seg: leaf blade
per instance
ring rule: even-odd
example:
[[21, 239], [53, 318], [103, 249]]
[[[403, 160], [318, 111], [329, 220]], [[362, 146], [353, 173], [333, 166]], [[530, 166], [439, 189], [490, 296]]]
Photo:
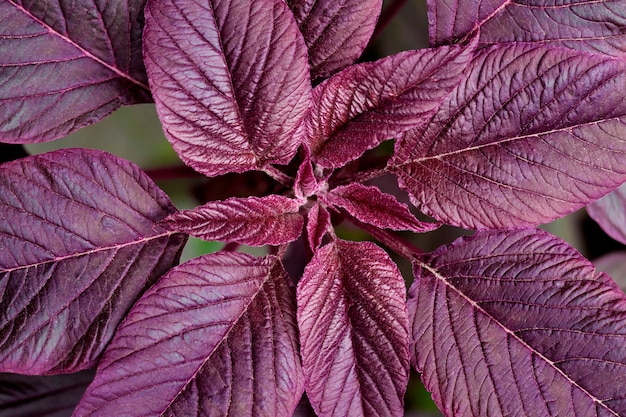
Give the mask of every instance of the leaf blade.
[[620, 347], [626, 337], [626, 296], [608, 276], [596, 273], [591, 263], [562, 241], [542, 231], [529, 229], [509, 232], [479, 232], [473, 237], [461, 239], [429, 255], [415, 265], [416, 281], [410, 290], [408, 306], [414, 342], [411, 347], [413, 364], [423, 372], [424, 381], [445, 414], [545, 416], [552, 415], [622, 415], [626, 406], [619, 388], [624, 382], [626, 356]]
[[404, 282], [397, 268], [385, 252], [370, 242], [359, 242], [335, 241], [319, 249], [305, 270], [297, 289], [298, 311], [303, 369], [306, 381], [306, 392], [318, 416], [346, 415], [387, 416], [400, 416], [404, 413], [402, 400], [408, 379], [407, 325]]
[[207, 4], [196, 0], [180, 4], [169, 0], [150, 0], [146, 8], [146, 28], [144, 32], [144, 57], [158, 112], [167, 137], [185, 163], [207, 176], [258, 169], [270, 163], [287, 164], [302, 140], [301, 120], [308, 108], [311, 92], [305, 44], [292, 14], [284, 2], [279, 0], [211, 1]]
[[[132, 0], [127, 3], [101, 9], [93, 2], [71, 2], [64, 0], [49, 4], [9, 0], [0, 4], [0, 42], [3, 52], [0, 62], [0, 78], [4, 81], [0, 87], [0, 99], [3, 103], [0, 115], [0, 141], [11, 143], [30, 143], [54, 140], [103, 118], [122, 105], [152, 101], [141, 55], [142, 9], [145, 0]], [[91, 25], [95, 17], [101, 23], [96, 26]]]
[[302, 0], [289, 0], [288, 3], [295, 16], [308, 48], [312, 79], [327, 77], [353, 63], [360, 56], [367, 44], [375, 28], [382, 6], [382, 0], [370, 0], [362, 1], [354, 0], [328, 1]]
[[[258, 259], [246, 254], [221, 252], [196, 258], [174, 269], [166, 275], [139, 300], [117, 333], [99, 366], [95, 379], [74, 414], [84, 416], [109, 416], [123, 410], [133, 416], [156, 415], [197, 415], [236, 416], [250, 412], [262, 416], [289, 415], [295, 408], [303, 390], [300, 364], [297, 349], [294, 290], [277, 257]], [[138, 402], [144, 405], [139, 408], [133, 407]]]
[[359, 221], [381, 228], [386, 228], [398, 231], [406, 230], [421, 233], [434, 230], [439, 227], [439, 223], [429, 223], [418, 220], [409, 210], [408, 206], [398, 201], [394, 196], [384, 193], [374, 186], [367, 186], [357, 183], [337, 187], [321, 198], [329, 204], [344, 209]]
[[531, 45], [509, 45], [483, 49], [476, 56], [468, 70], [467, 76], [451, 94], [438, 113], [423, 127], [409, 132], [396, 143], [396, 152], [390, 164], [402, 187], [408, 191], [414, 204], [423, 212], [447, 223], [471, 229], [526, 227], [546, 222], [578, 209], [612, 190], [625, 179], [623, 166], [625, 145], [622, 132], [626, 119], [626, 112], [620, 86], [626, 82], [626, 62], [579, 52]]
[[156, 226], [157, 222], [175, 209], [165, 194], [135, 165], [103, 152], [76, 149], [57, 151], [3, 164], [0, 169], [0, 247], [8, 249], [0, 251], [1, 329], [0, 357], [3, 371], [30, 374], [48, 374], [73, 372], [94, 366], [123, 316], [146, 286], [152, 283], [176, 262], [186, 238]]
[[161, 223], [174, 231], [183, 232], [208, 241], [214, 240], [240, 243], [255, 246], [286, 244], [298, 238], [302, 231], [304, 221], [299, 212], [299, 201], [278, 195], [270, 195], [265, 197], [233, 198], [222, 201], [210, 202], [190, 210], [185, 210], [174, 213], [167, 218]]
[[445, 98], [462, 78], [464, 69], [471, 57], [473, 46], [458, 46], [404, 52], [373, 62], [354, 65], [328, 79], [313, 90], [313, 105], [307, 117], [307, 126], [312, 157], [317, 164], [329, 168], [337, 168], [357, 158], [367, 150], [373, 148], [382, 142], [424, 123], [433, 115]]
[[500, 43], [535, 42], [557, 47], [564, 47], [584, 51], [595, 54], [622, 57], [626, 56], [626, 11], [619, 1], [603, 0], [591, 2], [565, 1], [558, 4], [545, 0], [537, 1], [524, 0], [520, 1], [496, 0], [483, 1], [471, 0], [428, 0], [428, 14], [431, 25], [428, 31], [432, 45], [441, 45], [455, 42], [478, 31], [481, 45], [485, 46]]

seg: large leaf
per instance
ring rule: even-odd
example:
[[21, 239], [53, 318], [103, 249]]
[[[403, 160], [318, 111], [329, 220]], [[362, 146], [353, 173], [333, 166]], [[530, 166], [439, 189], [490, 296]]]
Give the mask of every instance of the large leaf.
[[314, 160], [324, 167], [340, 167], [382, 142], [426, 122], [435, 112], [449, 93], [460, 81], [472, 55], [473, 44], [468, 47], [458, 46], [404, 52], [372, 62], [352, 66], [335, 75], [315, 88], [313, 95], [313, 106], [307, 118], [307, 125], [309, 132], [309, 142]]
[[320, 248], [306, 268], [298, 287], [298, 323], [300, 332], [301, 350], [308, 398], [319, 417], [332, 416], [381, 416], [390, 417], [403, 415], [403, 397], [408, 381], [408, 323], [405, 302], [405, 288], [404, 281], [397, 268], [386, 253], [371, 242], [336, 241]]
[[29, 376], [13, 374], [0, 374], [0, 414], [4, 417], [70, 417], [89, 384], [94, 378], [95, 370], [85, 370], [75, 374], [46, 376]]
[[141, 37], [143, 26], [142, 10], [145, 0], [110, 1], [72, 0], [31, 1], [23, 0], [3, 0], [0, 5], [0, 141], [14, 143], [38, 142], [56, 139], [101, 119], [122, 105], [151, 101], [141, 53]]
[[185, 239], [155, 224], [175, 210], [168, 198], [137, 166], [104, 152], [73, 149], [34, 156], [0, 165], [0, 371], [28, 374], [68, 373], [94, 366], [121, 320], [146, 286], [152, 283], [176, 262]]
[[606, 233], [614, 239], [626, 245], [626, 185], [622, 185], [609, 194], [587, 206], [587, 212], [602, 228]]
[[359, 221], [381, 228], [388, 228], [394, 230], [406, 230], [421, 233], [433, 230], [439, 227], [439, 223], [429, 223], [418, 220], [410, 211], [407, 205], [398, 201], [394, 196], [384, 193], [374, 186], [367, 186], [357, 183], [337, 187], [321, 197], [327, 204], [342, 208]]
[[302, 232], [304, 222], [303, 217], [299, 213], [299, 201], [278, 195], [271, 195], [266, 197], [232, 198], [222, 201], [210, 202], [190, 210], [184, 210], [171, 215], [162, 223], [172, 230], [186, 233], [209, 241], [213, 240], [239, 243], [256, 246], [285, 244], [298, 238]]
[[591, 55], [582, 52], [531, 45], [510, 45], [483, 49], [468, 68], [467, 76], [451, 94], [427, 125], [408, 133], [397, 143], [395, 156], [390, 165], [416, 205], [425, 213], [445, 222], [472, 229], [519, 227], [539, 224], [562, 216], [583, 206], [605, 194], [626, 180], [626, 61]]
[[306, 46], [293, 15], [283, 0], [190, 0], [182, 2], [170, 0], [149, 0], [146, 9], [146, 26], [144, 34], [144, 56], [159, 115], [166, 135], [183, 160], [197, 170], [209, 176], [258, 169], [269, 163], [288, 163], [302, 139], [301, 121], [309, 105], [311, 90]]
[[452, 43], [461, 39], [475, 31], [479, 31], [481, 44], [489, 44], [507, 42], [536, 42], [614, 56], [626, 57], [626, 6], [622, 0], [599, 0], [593, 1], [567, 0], [556, 2], [551, 0], [428, 0], [429, 29], [431, 44], [436, 45]]
[[99, 365], [95, 381], [88, 389], [76, 412], [76, 416], [220, 416], [288, 416], [292, 414], [303, 391], [303, 379], [298, 352], [294, 289], [277, 257], [258, 259], [245, 254], [223, 252], [196, 258], [179, 266], [166, 275], [137, 302], [119, 329]]
[[512, 232], [480, 232], [472, 237], [460, 239], [415, 263], [416, 280], [410, 290], [408, 306], [414, 343], [411, 350], [414, 362], [438, 405], [447, 416], [626, 416], [626, 348], [626, 296], [607, 275], [595, 272], [592, 264], [561, 240], [539, 230], [521, 230]]
[[361, 55], [373, 32], [382, 7], [382, 0], [287, 0], [293, 12], [308, 47], [312, 78], [325, 77], [351, 64]]

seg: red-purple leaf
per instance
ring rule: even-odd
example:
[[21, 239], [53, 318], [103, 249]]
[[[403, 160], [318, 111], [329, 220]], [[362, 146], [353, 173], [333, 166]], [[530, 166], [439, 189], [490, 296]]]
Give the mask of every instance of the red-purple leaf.
[[308, 397], [319, 417], [334, 416], [381, 416], [390, 417], [403, 415], [403, 396], [407, 386], [409, 366], [407, 318], [404, 281], [397, 268], [386, 253], [371, 242], [334, 241], [317, 251], [298, 285], [297, 300], [302, 359]]
[[382, 192], [376, 187], [363, 185], [356, 182], [348, 185], [337, 187], [321, 197], [327, 204], [342, 208], [359, 221], [381, 228], [388, 228], [394, 230], [407, 230], [419, 233], [430, 231], [439, 227], [439, 223], [429, 223], [418, 220], [410, 211], [408, 206], [398, 201], [394, 196]]
[[386, 140], [424, 123], [433, 115], [447, 95], [460, 81], [472, 54], [473, 47], [455, 46], [404, 52], [377, 61], [352, 66], [335, 75], [315, 88], [313, 92], [313, 106], [307, 118], [307, 125], [309, 132], [309, 143], [314, 160], [320, 165], [330, 168], [342, 166]]
[[155, 224], [176, 210], [165, 194], [135, 165], [103, 152], [74, 149], [57, 151], [0, 165], [0, 371], [27, 374], [69, 373], [94, 366], [121, 320], [143, 290], [178, 261], [178, 255], [186, 239]]
[[390, 165], [418, 208], [425, 213], [450, 224], [473, 229], [522, 227], [546, 222], [578, 209], [605, 194], [626, 180], [626, 101], [623, 94], [626, 83], [626, 61], [591, 55], [582, 52], [531, 45], [512, 45], [483, 49], [468, 68], [467, 75], [427, 125], [410, 132], [396, 144], [396, 153]]
[[86, 370], [75, 374], [46, 376], [29, 376], [13, 374], [0, 374], [0, 414], [4, 417], [70, 417], [89, 384], [94, 378], [95, 370]]
[[141, 53], [142, 11], [145, 0], [106, 2], [58, 0], [48, 1], [3, 0], [0, 4], [0, 91], [0, 141], [12, 143], [40, 142], [56, 139], [101, 119], [122, 105], [151, 101]]
[[569, 0], [558, 2], [544, 0], [428, 0], [429, 29], [431, 44], [436, 45], [454, 43], [476, 30], [480, 30], [480, 44], [488, 44], [510, 42], [535, 42], [557, 46], [561, 46], [593, 53], [626, 57], [626, 9], [622, 0], [601, 0], [591, 1]]
[[619, 251], [607, 254], [599, 258], [594, 259], [593, 263], [597, 270], [607, 273], [620, 287], [626, 293], [626, 251]]
[[136, 303], [119, 329], [99, 365], [95, 381], [88, 389], [76, 412], [75, 416], [234, 416], [290, 416], [303, 393], [303, 380], [298, 350], [295, 311], [295, 296], [292, 283], [277, 257], [255, 258], [245, 254], [221, 252], [194, 259], [170, 271]]
[[306, 148], [306, 153], [304, 159], [299, 167], [294, 183], [294, 187], [295, 196], [300, 199], [304, 199], [314, 194], [318, 191], [319, 185], [313, 169], [308, 148]]
[[208, 241], [217, 241], [236, 242], [253, 246], [274, 245], [281, 245], [292, 241], [298, 238], [302, 232], [304, 222], [302, 217], [299, 213], [299, 204], [297, 200], [292, 199], [278, 195], [271, 195], [266, 197], [232, 198], [222, 201], [210, 202], [190, 210], [179, 211], [166, 218], [162, 224], [174, 231], [183, 232]]
[[158, 112], [166, 135], [183, 160], [193, 168], [209, 176], [258, 169], [269, 163], [286, 164], [295, 153], [304, 133], [302, 120], [309, 106], [311, 92], [306, 47], [292, 13], [283, 0], [192, 0], [181, 2], [170, 0], [149, 0], [146, 9], [146, 27], [144, 33], [144, 56]]
[[410, 291], [408, 304], [413, 340], [411, 354], [424, 382], [442, 411], [448, 416], [626, 416], [626, 348], [626, 296], [607, 275], [595, 272], [592, 264], [561, 240], [538, 229], [501, 232], [480, 232], [472, 237], [460, 239], [415, 263], [416, 280]]
[[626, 185], [622, 185], [609, 194], [587, 206], [587, 211], [592, 218], [599, 224], [606, 233], [614, 239], [626, 245]]
[[295, 16], [308, 48], [312, 79], [326, 77], [351, 64], [361, 55], [373, 32], [382, 7], [382, 0], [286, 0]]
[[311, 250], [315, 252], [321, 244], [324, 237], [331, 227], [331, 220], [330, 215], [324, 207], [318, 203], [316, 203], [311, 208], [307, 217], [307, 239]]

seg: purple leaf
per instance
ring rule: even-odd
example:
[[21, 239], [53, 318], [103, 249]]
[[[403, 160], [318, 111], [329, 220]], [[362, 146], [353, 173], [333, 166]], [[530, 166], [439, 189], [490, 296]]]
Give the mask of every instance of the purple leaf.
[[419, 221], [410, 211], [408, 206], [398, 201], [394, 196], [382, 192], [376, 187], [363, 185], [356, 182], [348, 185], [337, 187], [321, 197], [327, 204], [342, 208], [359, 221], [381, 228], [388, 228], [394, 230], [407, 230], [419, 233], [430, 231], [439, 227], [439, 223], [430, 223]]
[[165, 194], [135, 165], [104, 152], [74, 149], [57, 151], [0, 165], [0, 301], [0, 371], [27, 374], [69, 373], [94, 366], [121, 320], [143, 290], [178, 261], [178, 255], [187, 238], [173, 233], [155, 224], [175, 209]]
[[75, 374], [46, 376], [29, 376], [13, 374], [0, 374], [0, 414], [4, 417], [70, 417], [75, 408], [95, 374], [95, 370], [86, 370]]
[[116, 416], [123, 412], [125, 416], [288, 416], [293, 412], [303, 392], [303, 379], [298, 351], [293, 284], [276, 257], [258, 259], [246, 254], [221, 252], [196, 258], [170, 271], [136, 303], [119, 329], [99, 365], [95, 381], [88, 389], [75, 414], [82, 416]]
[[82, 127], [98, 121], [122, 105], [151, 101], [147, 80], [141, 54], [142, 11], [145, 0], [106, 2], [58, 0], [46, 1], [7, 0], [0, 2], [0, 106], [0, 141], [12, 143], [42, 142], [59, 138]]
[[626, 180], [626, 105], [622, 88], [626, 83], [626, 61], [561, 49], [549, 49], [543, 46], [513, 45], [483, 49], [468, 68], [467, 75], [427, 125], [406, 134], [396, 145], [396, 153], [389, 166], [398, 176], [400, 185], [408, 191], [417, 207], [425, 213], [447, 223], [473, 229], [522, 227], [546, 222], [578, 209], [605, 194]]
[[202, 206], [189, 210], [179, 211], [166, 218], [162, 224], [174, 231], [183, 232], [202, 239], [210, 241], [215, 240], [219, 241], [234, 242], [255, 246], [272, 245], [280, 245], [293, 241], [300, 236], [303, 226], [303, 219], [299, 212], [299, 204], [297, 200], [292, 199], [278, 195], [270, 195], [265, 197], [231, 198], [224, 201], [209, 202]]
[[609, 194], [587, 206], [587, 212], [602, 228], [606, 233], [614, 239], [626, 245], [626, 185], [622, 185]]
[[291, 12], [283, 0], [199, 1], [149, 0], [146, 9], [146, 27], [144, 33], [144, 56], [158, 112], [166, 135], [182, 159], [193, 168], [209, 176], [259, 169], [270, 163], [286, 164], [295, 153], [304, 133], [302, 120], [309, 106], [311, 90], [306, 46]]
[[306, 382], [306, 391], [310, 401], [319, 417], [334, 416], [381, 416], [390, 417], [403, 415], [403, 396], [407, 386], [409, 366], [407, 318], [404, 280], [386, 252], [370, 242], [335, 241], [317, 251], [298, 285], [298, 318], [303, 366]]
[[480, 232], [473, 237], [463, 238], [415, 263], [416, 280], [410, 290], [408, 305], [414, 344], [411, 349], [416, 366], [439, 407], [447, 416], [626, 416], [626, 371], [626, 296], [607, 275], [596, 273], [591, 263], [564, 242], [542, 231], [529, 229], [520, 231]]
[[622, 291], [626, 292], [626, 251], [620, 251], [607, 254], [599, 258], [594, 259], [593, 263], [597, 270], [607, 273], [618, 284]]
[[377, 61], [352, 66], [335, 75], [315, 88], [313, 92], [313, 106], [307, 120], [310, 145], [314, 161], [327, 168], [341, 167], [382, 142], [426, 122], [433, 115], [447, 95], [458, 84], [471, 57], [473, 47], [454, 46], [403, 52]]
[[324, 207], [318, 203], [316, 203], [311, 208], [307, 217], [307, 238], [310, 248], [314, 253], [322, 243], [323, 238], [328, 232], [331, 226], [331, 220], [330, 215]]
[[295, 196], [300, 199], [305, 199], [305, 198], [315, 194], [319, 189], [319, 185], [314, 173], [308, 149], [305, 146], [305, 156], [303, 161], [299, 167], [293, 187], [294, 188]]
[[323, 0], [286, 0], [295, 16], [308, 48], [312, 79], [326, 77], [351, 64], [359, 57], [368, 43], [376, 25], [382, 6], [382, 0]]
[[511, 42], [537, 42], [546, 45], [560, 46], [599, 54], [626, 57], [626, 11], [621, 1], [609, 0], [586, 1], [570, 0], [559, 2], [544, 0], [428, 0], [429, 29], [431, 44], [438, 45], [453, 43], [478, 30], [480, 31], [480, 44], [487, 44]]

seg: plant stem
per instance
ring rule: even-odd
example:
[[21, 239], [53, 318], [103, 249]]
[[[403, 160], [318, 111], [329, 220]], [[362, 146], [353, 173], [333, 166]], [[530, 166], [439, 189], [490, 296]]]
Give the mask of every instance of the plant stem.
[[391, 232], [359, 221], [349, 216], [345, 216], [348, 220], [366, 232], [397, 253], [411, 261], [416, 255], [422, 255], [424, 252], [411, 243]]
[[237, 250], [241, 245], [241, 244], [234, 242], [230, 242], [226, 244], [225, 244], [223, 248], [220, 250], [228, 252], [233, 252]]
[[293, 185], [294, 179], [273, 166], [269, 165], [262, 170], [269, 176], [281, 184], [285, 186], [290, 187]]
[[383, 10], [379, 19], [376, 27], [373, 33], [370, 41], [370, 45], [376, 40], [381, 33], [391, 21], [407, 2], [407, 0], [392, 0], [390, 4]]
[[145, 171], [148, 176], [154, 181], [177, 179], [188, 178], [204, 177], [204, 176], [191, 168], [185, 165], [175, 166], [150, 169]]

